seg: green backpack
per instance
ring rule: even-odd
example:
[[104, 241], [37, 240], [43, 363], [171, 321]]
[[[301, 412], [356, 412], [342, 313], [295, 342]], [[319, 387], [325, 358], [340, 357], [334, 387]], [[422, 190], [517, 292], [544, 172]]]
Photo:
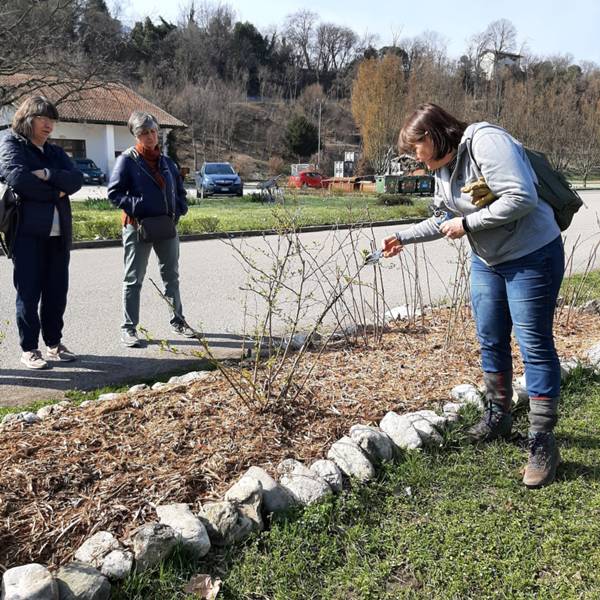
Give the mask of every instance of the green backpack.
[[536, 186], [538, 196], [546, 201], [553, 209], [556, 221], [561, 231], [566, 230], [571, 223], [574, 215], [583, 204], [581, 197], [571, 186], [562, 173], [554, 169], [544, 153], [524, 147], [525, 152], [538, 179]]
[[[561, 231], [566, 230], [571, 223], [574, 215], [583, 204], [581, 197], [571, 186], [562, 173], [554, 169], [544, 153], [522, 146], [539, 181], [535, 186], [539, 197], [546, 201], [553, 209], [556, 221]], [[473, 155], [472, 148], [472, 138], [468, 138], [467, 143], [467, 148], [471, 159], [481, 174], [480, 168]], [[490, 127], [502, 129], [492, 125]]]

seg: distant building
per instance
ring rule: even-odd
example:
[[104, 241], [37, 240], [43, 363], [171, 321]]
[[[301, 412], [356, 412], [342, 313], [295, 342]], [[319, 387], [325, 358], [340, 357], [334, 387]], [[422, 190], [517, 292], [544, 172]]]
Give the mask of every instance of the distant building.
[[480, 65], [488, 80], [492, 79], [501, 71], [507, 68], [511, 70], [521, 70], [520, 62], [522, 57], [522, 55], [488, 49], [483, 52], [481, 58]]
[[[157, 119], [162, 133], [162, 144], [166, 149], [166, 139], [169, 132], [174, 129], [186, 128], [185, 124], [124, 85], [116, 83], [106, 83], [94, 88], [69, 94], [67, 85], [54, 84], [38, 89], [34, 93], [44, 95], [53, 102], [68, 95], [67, 99], [57, 104], [60, 118], [55, 127], [50, 141], [63, 147], [71, 158], [91, 158], [104, 173], [109, 176], [117, 156], [135, 142], [126, 126], [131, 113], [135, 110], [142, 110], [152, 113]], [[10, 105], [0, 106], [0, 130], [9, 127], [19, 102]], [[26, 83], [30, 76], [18, 74], [10, 76], [0, 76], [0, 86], [10, 86]]]

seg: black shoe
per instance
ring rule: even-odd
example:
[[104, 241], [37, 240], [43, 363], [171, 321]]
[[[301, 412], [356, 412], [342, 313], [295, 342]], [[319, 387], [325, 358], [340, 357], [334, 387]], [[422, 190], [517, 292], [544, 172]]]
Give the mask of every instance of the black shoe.
[[172, 332], [185, 337], [192, 338], [196, 338], [201, 334], [188, 326], [184, 324], [173, 324], [171, 327]]
[[539, 488], [547, 485], [553, 482], [555, 478], [557, 468], [560, 462], [560, 455], [554, 434], [551, 432], [538, 432], [534, 433], [530, 432], [528, 440], [529, 452], [529, 459], [524, 471], [523, 484], [529, 488]]
[[137, 335], [137, 332], [134, 330], [121, 330], [121, 343], [127, 347], [136, 348], [141, 347], [141, 342]]
[[512, 425], [512, 417], [511, 413], [503, 412], [487, 407], [480, 421], [470, 428], [467, 433], [473, 442], [488, 442], [500, 438], [509, 439], [511, 435]]

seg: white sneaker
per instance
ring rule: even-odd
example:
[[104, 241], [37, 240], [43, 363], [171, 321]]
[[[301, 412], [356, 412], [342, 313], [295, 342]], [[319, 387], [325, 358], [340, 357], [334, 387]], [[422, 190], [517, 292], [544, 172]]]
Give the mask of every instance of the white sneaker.
[[61, 342], [56, 346], [52, 347], [48, 347], [46, 351], [46, 358], [49, 360], [56, 361], [69, 362], [77, 360], [77, 355], [72, 352], [65, 347]]
[[43, 359], [40, 351], [38, 349], [31, 351], [23, 351], [20, 361], [29, 368], [39, 370], [48, 368], [48, 363]]

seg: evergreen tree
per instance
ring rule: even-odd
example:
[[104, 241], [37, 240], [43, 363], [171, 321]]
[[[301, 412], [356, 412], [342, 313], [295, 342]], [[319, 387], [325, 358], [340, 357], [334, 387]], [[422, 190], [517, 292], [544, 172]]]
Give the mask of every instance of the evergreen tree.
[[310, 122], [302, 115], [296, 115], [291, 118], [288, 124], [284, 137], [287, 148], [290, 154], [302, 158], [307, 158], [317, 150], [318, 146], [318, 130], [316, 126]]

